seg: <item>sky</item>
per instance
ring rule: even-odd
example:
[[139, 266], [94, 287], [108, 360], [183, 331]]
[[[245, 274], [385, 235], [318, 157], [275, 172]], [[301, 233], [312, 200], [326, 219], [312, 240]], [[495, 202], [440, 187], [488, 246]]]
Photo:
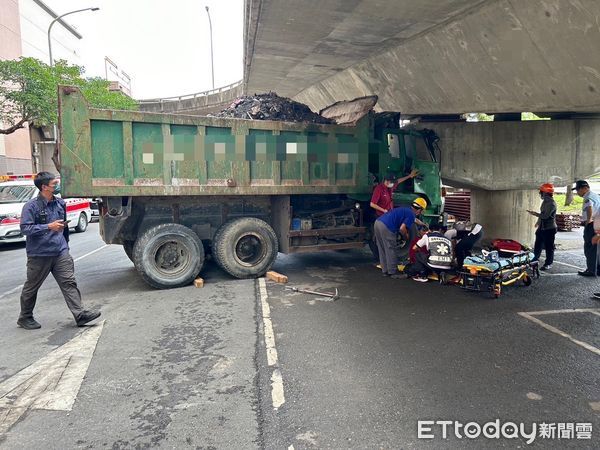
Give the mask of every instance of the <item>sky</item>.
[[46, 4], [58, 14], [88, 7], [99, 7], [100, 11], [76, 13], [64, 19], [83, 36], [80, 53], [86, 76], [105, 76], [104, 56], [107, 56], [132, 78], [132, 96], [137, 99], [158, 98], [190, 94], [212, 89], [209, 22], [205, 6], [209, 7], [213, 30], [215, 87], [224, 86], [242, 79], [243, 55], [242, 45], [243, 33], [243, 0], [44, 0]]

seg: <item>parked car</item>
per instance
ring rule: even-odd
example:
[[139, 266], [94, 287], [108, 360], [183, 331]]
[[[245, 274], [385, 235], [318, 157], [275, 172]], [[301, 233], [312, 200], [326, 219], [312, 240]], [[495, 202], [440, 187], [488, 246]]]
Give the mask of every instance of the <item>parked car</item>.
[[[31, 178], [24, 180], [14, 180], [0, 183], [0, 243], [25, 241], [25, 237], [21, 234], [20, 225], [21, 212], [26, 202], [37, 196], [39, 191], [35, 186]], [[64, 199], [67, 207], [67, 219], [69, 222], [69, 227], [74, 229], [77, 232], [85, 232], [92, 217], [89, 199], [75, 198]]]
[[90, 198], [91, 219], [93, 221], [99, 221], [99, 204], [101, 200], [100, 198], [92, 198], [91, 200]]

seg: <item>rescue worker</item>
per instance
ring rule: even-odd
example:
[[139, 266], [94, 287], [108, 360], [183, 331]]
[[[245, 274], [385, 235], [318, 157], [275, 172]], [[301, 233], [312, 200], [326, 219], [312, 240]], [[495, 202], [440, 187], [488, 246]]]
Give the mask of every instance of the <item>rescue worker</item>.
[[397, 233], [400, 233], [404, 240], [410, 241], [410, 228], [416, 222], [423, 224], [417, 218], [427, 206], [426, 200], [419, 197], [413, 201], [411, 207], [403, 207], [395, 208], [384, 214], [375, 221], [374, 228], [375, 238], [379, 253], [379, 259], [383, 276], [390, 276], [394, 278], [402, 278], [398, 272], [397, 266], [398, 262], [396, 253]]
[[534, 252], [534, 261], [537, 261], [541, 255], [542, 248], [544, 248], [546, 257], [543, 266], [539, 269], [543, 271], [551, 269], [554, 257], [554, 248], [555, 238], [557, 231], [556, 215], [557, 209], [557, 205], [553, 198], [554, 190], [553, 184], [549, 183], [540, 185], [539, 192], [542, 202], [539, 213], [531, 210], [526, 210], [532, 215], [538, 218], [536, 225]]
[[[428, 276], [432, 269], [438, 269], [444, 271], [451, 269], [453, 261], [452, 242], [441, 232], [441, 228], [438, 223], [430, 224], [430, 231], [422, 236], [413, 247], [416, 252], [415, 257], [416, 261], [407, 268], [406, 274], [413, 277], [413, 280], [420, 282], [428, 282]], [[424, 248], [427, 249], [427, 253], [417, 251]]]
[[23, 208], [20, 223], [21, 232], [26, 236], [27, 270], [27, 279], [23, 286], [20, 300], [21, 310], [17, 322], [18, 326], [28, 330], [38, 329], [42, 326], [34, 319], [33, 312], [36, 303], [38, 291], [48, 275], [52, 273], [76, 322], [77, 326], [82, 326], [98, 318], [102, 313], [85, 310], [82, 305], [81, 294], [77, 286], [74, 274], [74, 261], [69, 253], [68, 238], [68, 224], [66, 220], [66, 205], [63, 199], [56, 196], [60, 191], [59, 180], [50, 172], [39, 172], [33, 182], [40, 191], [37, 197], [28, 201]]
[[583, 240], [584, 238], [584, 252], [586, 259], [586, 270], [577, 272], [582, 276], [592, 277], [600, 273], [598, 265], [596, 246], [591, 242], [594, 235], [594, 227], [593, 222], [595, 215], [600, 212], [600, 195], [591, 191], [588, 182], [584, 180], [578, 180], [574, 189], [578, 195], [584, 199], [582, 210], [582, 224], [584, 227]]
[[370, 207], [374, 209], [377, 216], [377, 218], [393, 209], [393, 193], [399, 184], [418, 175], [418, 170], [413, 169], [410, 174], [402, 178], [398, 179], [395, 173], [389, 172], [385, 175], [384, 180], [376, 186], [373, 192], [370, 203]]
[[457, 222], [453, 229], [448, 230], [444, 233], [445, 237], [449, 239], [455, 243], [454, 250], [456, 257], [456, 261], [458, 269], [462, 268], [465, 258], [470, 255], [473, 248], [483, 236], [483, 226], [477, 223], [469, 224], [462, 222]]

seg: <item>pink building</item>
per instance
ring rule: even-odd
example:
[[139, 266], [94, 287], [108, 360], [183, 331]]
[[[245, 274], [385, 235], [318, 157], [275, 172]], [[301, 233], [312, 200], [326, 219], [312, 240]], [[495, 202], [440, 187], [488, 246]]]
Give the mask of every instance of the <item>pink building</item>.
[[[16, 59], [22, 56], [30, 56], [48, 62], [47, 36], [46, 32], [49, 25], [58, 15], [41, 0], [0, 0], [0, 60]], [[31, 129], [27, 127], [8, 135], [0, 135], [0, 174], [25, 174], [40, 170], [54, 170], [50, 158], [54, 144], [43, 141], [43, 134], [38, 130]], [[54, 59], [65, 59], [74, 64], [80, 64], [78, 49], [81, 35], [67, 23], [61, 20], [53, 26], [52, 35]]]

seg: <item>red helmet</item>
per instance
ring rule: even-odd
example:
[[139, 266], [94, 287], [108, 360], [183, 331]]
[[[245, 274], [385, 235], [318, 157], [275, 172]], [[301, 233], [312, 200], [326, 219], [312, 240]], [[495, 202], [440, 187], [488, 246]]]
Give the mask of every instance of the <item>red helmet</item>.
[[554, 188], [553, 184], [549, 183], [545, 183], [540, 186], [539, 191], [545, 193], [554, 194]]

